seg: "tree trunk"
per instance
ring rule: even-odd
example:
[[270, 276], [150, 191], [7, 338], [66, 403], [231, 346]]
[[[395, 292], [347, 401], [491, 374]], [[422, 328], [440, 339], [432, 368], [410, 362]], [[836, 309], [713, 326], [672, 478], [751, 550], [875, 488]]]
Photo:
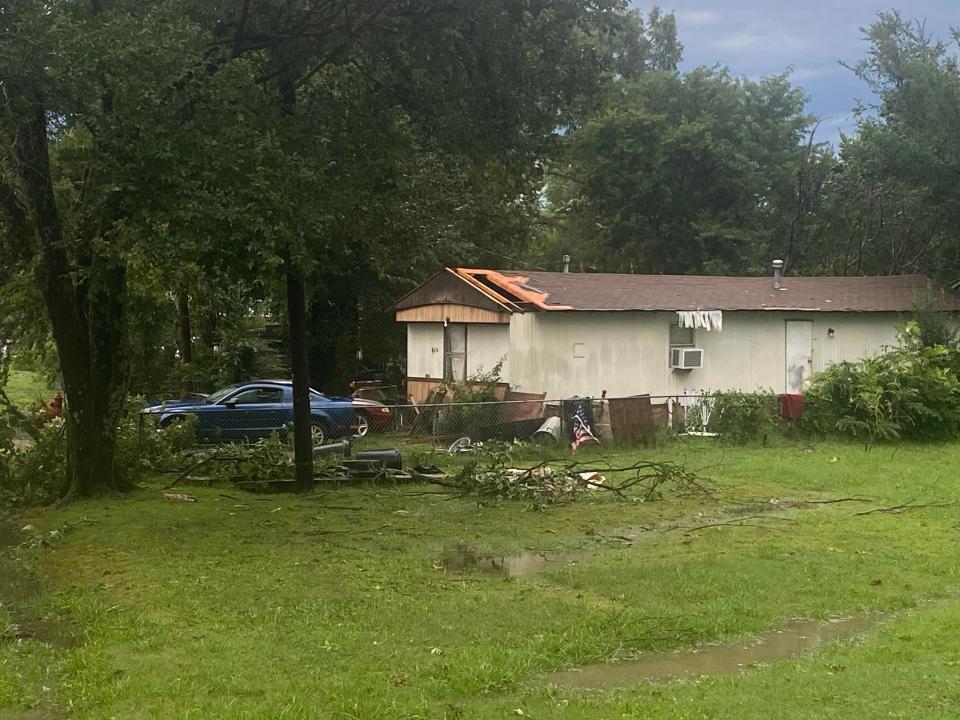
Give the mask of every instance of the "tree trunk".
[[[69, 277], [50, 278], [59, 291], [47, 291], [47, 304], [57, 346], [66, 403], [66, 475], [63, 498], [91, 496], [99, 489], [118, 490], [124, 479], [117, 476], [114, 462], [117, 428], [126, 398], [129, 376], [129, 363], [126, 340], [125, 268], [102, 257], [94, 257], [90, 264], [87, 276], [83, 281], [74, 281]], [[65, 296], [73, 298], [81, 313], [64, 313], [60, 303]], [[81, 352], [63, 352], [68, 348], [80, 348]]]
[[[187, 366], [192, 362], [192, 355], [193, 345], [190, 312], [189, 296], [186, 290], [180, 290], [177, 295], [177, 303], [179, 338], [178, 342], [181, 365]], [[185, 374], [180, 377], [180, 388], [183, 393], [192, 393], [195, 389], [193, 380]]]
[[190, 313], [189, 296], [185, 290], [181, 290], [177, 296], [177, 304], [179, 327], [179, 340], [180, 360], [182, 364], [188, 364], [192, 362], [192, 337]]
[[[310, 380], [305, 278], [294, 266], [288, 250], [286, 264], [287, 300], [293, 389], [295, 478], [297, 489], [305, 490], [313, 484], [313, 457], [310, 404]], [[292, 65], [283, 56], [280, 47], [274, 47], [272, 52], [280, 70], [278, 76], [278, 96], [280, 112], [285, 116], [292, 115], [296, 106], [297, 96]]]
[[313, 478], [313, 453], [311, 431], [309, 353], [307, 335], [307, 318], [304, 281], [294, 268], [288, 266], [286, 275], [291, 361], [293, 380], [294, 444], [295, 480], [298, 489], [306, 489], [311, 486]]
[[41, 98], [26, 93], [20, 98], [29, 102], [29, 111], [17, 131], [16, 152], [17, 169], [28, 204], [38, 248], [36, 271], [37, 284], [43, 295], [58, 353], [65, 395], [67, 462], [63, 495], [65, 499], [93, 494], [98, 488], [116, 489], [118, 485], [114, 465], [117, 423], [125, 401], [129, 375], [129, 365], [126, 347], [126, 271], [121, 261], [99, 253], [92, 242], [74, 242], [78, 259], [73, 263], [67, 255], [49, 165], [46, 113]]
[[99, 414], [103, 405], [98, 396], [101, 391], [109, 394], [109, 389], [97, 387], [96, 382], [79, 389], [65, 387], [67, 399], [66, 412], [66, 455], [67, 475], [62, 496], [64, 500], [91, 496], [101, 489], [116, 490], [120, 484], [115, 469], [114, 459], [116, 443], [116, 423], [110, 416], [115, 414], [107, 410], [107, 416]]

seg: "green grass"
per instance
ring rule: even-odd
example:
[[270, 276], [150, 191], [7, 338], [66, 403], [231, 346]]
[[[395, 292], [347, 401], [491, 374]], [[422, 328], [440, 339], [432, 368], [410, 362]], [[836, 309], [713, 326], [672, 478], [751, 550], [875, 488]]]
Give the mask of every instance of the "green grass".
[[[256, 496], [221, 488], [187, 488], [198, 503], [163, 501], [159, 484], [123, 499], [94, 500], [17, 519], [45, 531], [66, 527], [63, 541], [14, 553], [40, 576], [42, 592], [9, 611], [64, 618], [84, 637], [79, 645], [55, 648], [37, 640], [0, 644], [0, 709], [67, 708], [75, 718], [501, 718], [523, 715], [536, 718], [949, 718], [960, 704], [958, 507], [853, 516], [869, 507], [960, 499], [960, 445], [863, 448], [833, 444], [740, 450], [696, 441], [642, 453], [622, 453], [616, 461], [647, 457], [678, 459], [703, 470], [717, 485], [712, 500], [666, 496], [651, 503], [613, 501], [607, 496], [535, 513], [522, 503], [450, 499], [425, 486], [336, 488], [314, 496]], [[752, 669], [739, 676], [639, 685], [612, 692], [575, 692], [547, 686], [544, 673], [578, 664], [749, 636], [794, 617], [821, 618], [860, 610], [892, 613], [881, 626], [855, 641], [836, 643], [809, 659]], [[521, 579], [447, 571], [438, 563], [445, 548], [459, 543], [502, 554], [530, 548], [570, 551], [577, 562]], [[663, 529], [729, 520], [734, 506], [743, 514], [760, 514], [764, 505], [783, 520], [757, 520], [758, 527], [711, 527], [691, 533]], [[795, 507], [769, 505], [771, 499], [825, 499], [867, 495], [874, 501]], [[613, 537], [625, 527], [639, 536], [631, 547]]]
[[11, 369], [4, 390], [12, 403], [20, 407], [29, 406], [40, 400], [45, 404], [49, 403], [55, 390], [50, 387], [44, 379], [41, 373], [31, 371]]

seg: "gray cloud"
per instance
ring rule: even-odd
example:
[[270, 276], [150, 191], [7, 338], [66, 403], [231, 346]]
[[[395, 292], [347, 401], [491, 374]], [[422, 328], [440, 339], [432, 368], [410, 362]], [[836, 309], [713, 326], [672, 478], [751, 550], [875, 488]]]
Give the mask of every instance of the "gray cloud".
[[[807, 0], [802, 3], [783, 0], [662, 0], [661, 7], [676, 13], [680, 38], [685, 48], [684, 68], [719, 64], [729, 67], [734, 74], [755, 78], [780, 73], [792, 67], [794, 83], [803, 88], [810, 98], [808, 109], [822, 119], [820, 134], [825, 139], [838, 140], [840, 130], [850, 132], [854, 126], [851, 111], [858, 100], [871, 101], [869, 89], [838, 61], [853, 63], [864, 55], [866, 48], [860, 28], [869, 25], [880, 11], [890, 9], [890, 0]], [[927, 31], [946, 40], [951, 25], [960, 24], [960, 4], [955, 0], [912, 0], [901, 3], [904, 16], [926, 21]], [[633, 1], [633, 6], [645, 12], [655, 3]]]

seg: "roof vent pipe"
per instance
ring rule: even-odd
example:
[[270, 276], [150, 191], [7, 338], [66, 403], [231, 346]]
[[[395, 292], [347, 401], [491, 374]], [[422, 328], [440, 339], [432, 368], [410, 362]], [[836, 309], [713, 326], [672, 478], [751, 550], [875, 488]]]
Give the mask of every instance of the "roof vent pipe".
[[569, 270], [571, 258], [568, 254], [562, 256], [563, 268], [562, 273], [569, 273]]
[[774, 289], [781, 289], [781, 284], [782, 270], [784, 265], [784, 261], [777, 259], [778, 260], [773, 260], [771, 264], [773, 269], [773, 285]]

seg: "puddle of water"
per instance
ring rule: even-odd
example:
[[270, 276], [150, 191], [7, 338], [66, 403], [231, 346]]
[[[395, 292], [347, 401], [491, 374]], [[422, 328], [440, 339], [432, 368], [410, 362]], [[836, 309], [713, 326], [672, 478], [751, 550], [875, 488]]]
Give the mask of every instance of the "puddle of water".
[[514, 577], [524, 577], [542, 573], [577, 561], [576, 555], [551, 551], [526, 551], [511, 555], [497, 555], [480, 553], [467, 545], [458, 545], [444, 549], [441, 561], [443, 568], [448, 571], [459, 572], [479, 572]]
[[[542, 573], [583, 560], [586, 554], [546, 550], [540, 551], [528, 551], [507, 555], [499, 555], [480, 552], [468, 545], [461, 544], [444, 548], [441, 559], [441, 564], [445, 570], [456, 572], [480, 572], [515, 577], [524, 577]], [[765, 502], [751, 503], [714, 510], [711, 514], [698, 513], [697, 515], [655, 525], [629, 525], [601, 531], [587, 531], [587, 538], [594, 541], [629, 547], [663, 536], [663, 532], [674, 530], [683, 530], [686, 524], [697, 523], [703, 524], [718, 519], [754, 514], [764, 514], [795, 507], [796, 502], [787, 500], [773, 500]]]
[[827, 622], [804, 620], [791, 621], [776, 630], [761, 636], [752, 643], [743, 645], [710, 645], [687, 651], [651, 654], [634, 660], [590, 665], [551, 674], [547, 678], [547, 682], [563, 687], [590, 689], [607, 689], [630, 686], [639, 682], [664, 680], [689, 676], [716, 676], [738, 674], [753, 665], [803, 658], [832, 641], [853, 637], [868, 630], [882, 620], [882, 616], [866, 614], [834, 619]]

